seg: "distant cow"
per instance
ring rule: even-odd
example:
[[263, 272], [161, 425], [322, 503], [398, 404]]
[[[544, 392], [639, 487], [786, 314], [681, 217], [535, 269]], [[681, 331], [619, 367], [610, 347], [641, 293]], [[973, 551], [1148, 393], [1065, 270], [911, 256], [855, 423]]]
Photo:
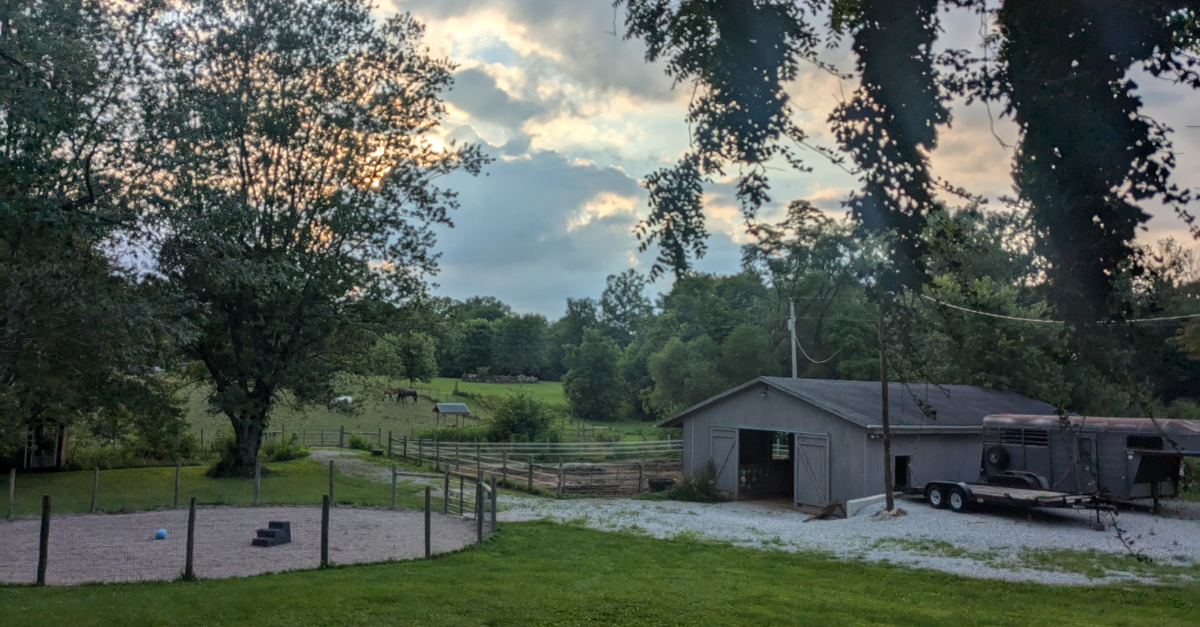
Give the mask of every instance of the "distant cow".
[[417, 403], [418, 395], [416, 390], [399, 387], [392, 388], [388, 388], [386, 394], [389, 398], [395, 395], [397, 402], [403, 402], [405, 398], [412, 398], [415, 404]]

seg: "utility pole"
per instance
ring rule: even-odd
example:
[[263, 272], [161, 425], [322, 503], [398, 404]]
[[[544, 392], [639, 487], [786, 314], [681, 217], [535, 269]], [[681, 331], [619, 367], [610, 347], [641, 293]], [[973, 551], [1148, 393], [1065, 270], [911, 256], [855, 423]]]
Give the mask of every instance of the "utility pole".
[[789, 298], [789, 307], [790, 313], [788, 323], [788, 328], [790, 333], [791, 349], [791, 375], [793, 379], [797, 378], [797, 358], [796, 321], [794, 305], [794, 301]]
[[881, 293], [881, 299], [877, 309], [878, 313], [878, 337], [881, 389], [882, 412], [881, 416], [883, 445], [886, 510], [890, 513], [894, 508], [893, 484], [890, 437], [888, 373], [887, 368], [886, 345], [886, 331], [883, 304], [883, 297]]

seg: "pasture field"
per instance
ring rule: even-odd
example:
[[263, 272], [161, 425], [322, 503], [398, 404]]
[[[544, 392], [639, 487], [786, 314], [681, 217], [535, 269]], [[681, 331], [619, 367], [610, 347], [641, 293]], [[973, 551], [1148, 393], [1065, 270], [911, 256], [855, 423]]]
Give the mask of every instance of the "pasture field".
[[[453, 396], [456, 379], [439, 377], [428, 384], [416, 384], [420, 397], [415, 405], [409, 402], [403, 404], [387, 400], [380, 395], [355, 400], [359, 405], [355, 411], [349, 412], [329, 409], [320, 405], [300, 407], [281, 402], [272, 416], [270, 430], [335, 429], [343, 426], [349, 431], [376, 432], [381, 429], [384, 434], [391, 431], [397, 436], [412, 435], [435, 427], [434, 402], [465, 402], [476, 416], [488, 417], [493, 403], [514, 390], [528, 391], [533, 397], [546, 403], [556, 412], [557, 425], [565, 441], [590, 440], [613, 434], [627, 440], [655, 439], [663, 435], [651, 423], [628, 421], [609, 423], [575, 421], [566, 417], [567, 404], [560, 383], [544, 381], [533, 384], [458, 383], [459, 392], [470, 396]], [[198, 436], [203, 428], [206, 444], [216, 434], [231, 429], [225, 416], [209, 414], [206, 410], [206, 388], [194, 385], [185, 389], [185, 410], [194, 434]], [[395, 386], [407, 386], [407, 382], [395, 382]], [[591, 426], [603, 427], [593, 433]]]
[[971, 579], [890, 565], [836, 560], [814, 553], [778, 553], [705, 543], [685, 538], [662, 540], [542, 522], [505, 524], [496, 537], [483, 545], [428, 561], [398, 562], [200, 582], [118, 584], [44, 588], [0, 587], [0, 610], [6, 627], [163, 625], [280, 626], [486, 625], [501, 626], [554, 625], [731, 625], [873, 625], [1084, 626], [1153, 625], [1163, 627], [1194, 625], [1200, 610], [1200, 584], [1148, 586], [1133, 584], [1070, 588]]
[[[171, 506], [173, 497], [174, 467], [150, 467], [100, 471], [97, 509], [106, 512], [147, 510]], [[17, 515], [35, 515], [40, 513], [41, 494], [52, 494], [54, 513], [86, 512], [89, 506], [93, 473], [89, 471], [18, 474], [16, 509]], [[260, 496], [264, 504], [319, 504], [328, 487], [328, 465], [310, 459], [264, 464]], [[184, 503], [194, 495], [200, 504], [250, 504], [253, 500], [253, 479], [233, 478], [215, 479], [205, 476], [205, 466], [186, 466], [181, 469], [180, 502]], [[390, 505], [390, 484], [353, 476], [337, 471], [335, 475], [335, 500], [340, 503], [379, 506]], [[398, 484], [398, 504], [414, 508], [423, 502], [423, 487], [407, 482]], [[6, 473], [0, 480], [0, 490], [7, 499], [8, 477]]]

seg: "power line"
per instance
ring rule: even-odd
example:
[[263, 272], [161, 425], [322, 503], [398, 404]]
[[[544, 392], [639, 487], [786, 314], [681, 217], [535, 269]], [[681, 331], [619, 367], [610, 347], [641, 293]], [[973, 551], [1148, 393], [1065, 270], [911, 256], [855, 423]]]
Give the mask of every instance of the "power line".
[[[1038, 319], [1010, 316], [977, 310], [946, 303], [926, 295], [922, 295], [922, 297], [939, 305], [969, 313], [1007, 320], [1047, 324], [1064, 324], [1064, 322], [1058, 320]], [[1200, 313], [1182, 315], [1134, 319], [1124, 320], [1128, 323], [1142, 323], [1166, 321], [1200, 318]]]

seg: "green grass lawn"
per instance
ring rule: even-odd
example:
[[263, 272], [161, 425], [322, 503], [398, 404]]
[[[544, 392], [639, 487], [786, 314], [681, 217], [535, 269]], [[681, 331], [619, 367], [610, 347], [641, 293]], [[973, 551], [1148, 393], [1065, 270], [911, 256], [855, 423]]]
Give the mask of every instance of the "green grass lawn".
[[[171, 506], [173, 497], [174, 468], [157, 467], [100, 471], [97, 505], [100, 511], [145, 510]], [[54, 512], [86, 512], [90, 503], [92, 471], [18, 474], [16, 496], [17, 515], [31, 515], [40, 512], [42, 494], [51, 494]], [[305, 459], [266, 465], [260, 491], [260, 502], [271, 504], [319, 504], [328, 489], [328, 465]], [[181, 471], [180, 499], [181, 505], [194, 495], [201, 504], [248, 504], [253, 502], [253, 480], [238, 478], [213, 479], [204, 475], [205, 466], [185, 466]], [[335, 501], [377, 506], [390, 505], [390, 484], [346, 475], [335, 472]], [[414, 508], [423, 503], [423, 489], [407, 481], [398, 484], [398, 504]], [[6, 474], [0, 480], [0, 493], [7, 499], [9, 478]]]
[[682, 540], [668, 541], [541, 523], [504, 524], [500, 534], [487, 544], [433, 560], [371, 565], [224, 580], [38, 588], [0, 587], [0, 614], [6, 627], [77, 625], [114, 626], [379, 626], [390, 625], [465, 626], [618, 625], [622, 626], [913, 625], [1073, 625], [1084, 626], [1153, 625], [1157, 627], [1196, 625], [1200, 610], [1200, 585], [1060, 587], [970, 579], [894, 566], [829, 559], [819, 555], [769, 552]]

